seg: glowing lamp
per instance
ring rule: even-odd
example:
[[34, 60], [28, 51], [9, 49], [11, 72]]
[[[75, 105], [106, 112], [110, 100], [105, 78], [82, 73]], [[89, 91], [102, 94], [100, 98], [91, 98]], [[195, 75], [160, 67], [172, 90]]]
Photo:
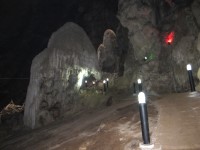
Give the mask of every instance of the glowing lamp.
[[94, 86], [95, 82], [95, 81], [92, 82]]
[[109, 83], [109, 78], [106, 79], [107, 88], [109, 87], [108, 83], [109, 85], [108, 81]]
[[106, 80], [103, 80], [103, 83], [104, 87], [103, 85], [104, 89], [104, 94], [106, 91]]
[[187, 67], [187, 71], [192, 70], [191, 64], [187, 64], [186, 69]]
[[144, 60], [147, 60], [147, 57], [145, 55]]
[[191, 89], [191, 92], [195, 91], [195, 85], [192, 73], [192, 68], [190, 64], [188, 64], [186, 68], [187, 68], [188, 75], [189, 77], [189, 81]]
[[146, 98], [144, 92], [140, 92], [138, 95], [138, 100], [140, 104], [142, 103], [146, 103]]
[[171, 32], [166, 36], [165, 41], [168, 45], [171, 45], [174, 40], [174, 36], [175, 34], [173, 30], [172, 32]]
[[87, 80], [85, 80], [85, 83], [87, 83]]
[[148, 115], [147, 109], [146, 98], [144, 92], [139, 92], [138, 96], [139, 106], [140, 115], [141, 127], [142, 131], [143, 145], [144, 147], [141, 149], [149, 149], [148, 145], [149, 147], [150, 145], [150, 137], [149, 130]]
[[137, 80], [138, 84], [141, 84], [141, 79], [139, 79]]

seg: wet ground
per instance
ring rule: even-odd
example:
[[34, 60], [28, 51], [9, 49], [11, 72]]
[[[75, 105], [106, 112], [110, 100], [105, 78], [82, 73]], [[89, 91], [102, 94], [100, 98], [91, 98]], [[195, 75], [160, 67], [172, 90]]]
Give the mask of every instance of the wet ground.
[[200, 93], [196, 92], [191, 92], [187, 93], [181, 93], [166, 95], [164, 96], [160, 99], [156, 100], [156, 105], [158, 109], [159, 113], [158, 121], [157, 126], [153, 132], [153, 143], [156, 144], [156, 148], [161, 147], [162, 150], [200, 150]]
[[[132, 96], [128, 98], [122, 98], [120, 102], [114, 104], [108, 107], [102, 107], [101, 109], [95, 110], [84, 111], [73, 117], [60, 120], [55, 123], [39, 129], [17, 132], [14, 134], [1, 137], [0, 142], [0, 150], [56, 150], [138, 150], [139, 143], [142, 143], [141, 130], [137, 98]], [[158, 97], [148, 97], [148, 110], [151, 141], [155, 146], [153, 150], [200, 150], [200, 93], [196, 92], [191, 92], [187, 93], [180, 93], [165, 95]]]
[[[66, 118], [55, 123], [42, 128], [29, 131], [18, 132], [11, 136], [5, 137], [1, 140], [0, 147], [1, 150], [12, 150], [10, 149], [21, 150], [131, 150], [138, 149], [139, 142], [142, 142], [140, 123], [138, 107], [138, 103], [136, 97], [131, 96], [131, 97], [122, 99], [121, 102], [114, 104], [111, 106], [102, 108], [101, 110], [96, 110], [84, 111], [75, 117], [73, 118]], [[150, 132], [152, 133], [156, 125], [157, 119], [157, 110], [155, 106], [154, 102], [157, 98], [152, 98], [148, 97], [148, 106], [149, 118]]]

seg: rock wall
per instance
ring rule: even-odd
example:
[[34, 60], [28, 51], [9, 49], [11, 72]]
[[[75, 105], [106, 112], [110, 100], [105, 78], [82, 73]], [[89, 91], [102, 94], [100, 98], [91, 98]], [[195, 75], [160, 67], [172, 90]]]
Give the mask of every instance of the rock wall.
[[[130, 44], [125, 62], [124, 76], [121, 82], [125, 86], [131, 88], [134, 82], [136, 82], [138, 77], [142, 79], [145, 91], [151, 93], [181, 92], [189, 90], [189, 86], [186, 68], [187, 63], [191, 63], [193, 67], [194, 75], [196, 75], [199, 63], [199, 58], [200, 54], [198, 50], [199, 48], [199, 42], [198, 37], [200, 24], [199, 23], [199, 13], [200, 13], [198, 0], [194, 1], [191, 5], [183, 3], [174, 3], [174, 7], [163, 1], [158, 4], [143, 2], [135, 0], [130, 0], [126, 1], [120, 0], [118, 6], [118, 17], [122, 25], [128, 29], [128, 36]], [[174, 40], [170, 46], [165, 41], [166, 35], [171, 32], [175, 32]], [[155, 18], [155, 6], [159, 6], [159, 11], [157, 10], [159, 17]], [[159, 18], [160, 20], [154, 21]], [[194, 77], [196, 81], [196, 76], [194, 76]]]
[[29, 127], [34, 128], [47, 124], [63, 116], [68, 113], [73, 112], [76, 103], [78, 103], [79, 97], [79, 91], [83, 83], [84, 78], [93, 75], [96, 79], [100, 78], [99, 68], [98, 67], [97, 56], [95, 50], [86, 34], [81, 27], [73, 23], [67, 23], [53, 34], [49, 40], [48, 47], [35, 57], [32, 63], [31, 70], [31, 77], [26, 98], [25, 105], [24, 120], [24, 124]]

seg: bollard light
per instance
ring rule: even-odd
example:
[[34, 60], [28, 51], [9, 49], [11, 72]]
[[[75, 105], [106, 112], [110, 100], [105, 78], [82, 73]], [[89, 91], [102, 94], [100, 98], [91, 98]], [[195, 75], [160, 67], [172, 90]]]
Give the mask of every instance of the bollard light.
[[146, 98], [144, 92], [140, 92], [138, 95], [138, 98], [139, 104], [144, 103], [146, 103]]
[[109, 78], [107, 78], [106, 81], [107, 89], [109, 85]]
[[105, 93], [106, 91], [106, 80], [103, 80], [104, 90]]
[[144, 60], [145, 61], [148, 59], [145, 55]]
[[87, 84], [87, 80], [85, 80], [85, 87], [89, 86]]
[[195, 86], [193, 77], [192, 72], [192, 68], [191, 64], [189, 64], [186, 66], [188, 73], [190, 86], [191, 88], [191, 92], [195, 91]]
[[187, 71], [193, 70], [192, 69], [191, 64], [187, 64], [186, 69], [187, 67]]
[[140, 93], [142, 90], [142, 83], [141, 79], [136, 80], [138, 81], [138, 87]]
[[136, 80], [138, 81], [138, 84], [141, 84], [141, 79]]
[[141, 125], [142, 133], [143, 143], [146, 144], [150, 144], [149, 128], [148, 117], [147, 109], [146, 100], [145, 94], [142, 92], [141, 91], [138, 95], [139, 107], [140, 115]]

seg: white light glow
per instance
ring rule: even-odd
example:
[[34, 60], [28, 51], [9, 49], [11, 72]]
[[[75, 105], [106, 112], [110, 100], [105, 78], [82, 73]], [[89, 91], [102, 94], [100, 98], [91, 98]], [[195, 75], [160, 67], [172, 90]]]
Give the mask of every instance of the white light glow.
[[139, 79], [137, 80], [138, 84], [141, 84], [141, 79]]
[[95, 84], [95, 81], [91, 82], [94, 84]]
[[186, 67], [188, 71], [191, 70], [192, 70], [192, 68], [190, 64], [187, 64], [187, 67]]
[[87, 83], [87, 80], [85, 80], [85, 83]]
[[82, 69], [80, 73], [78, 75], [78, 79], [77, 86], [78, 88], [82, 86], [83, 78], [87, 76], [88, 76], [88, 71], [86, 69]]
[[106, 82], [106, 80], [103, 80], [104, 85]]
[[145, 55], [144, 59], [147, 60], [147, 57]]
[[109, 81], [109, 78], [105, 79], [108, 81]]
[[138, 95], [138, 99], [139, 103], [146, 103], [146, 98], [144, 92], [140, 92]]

